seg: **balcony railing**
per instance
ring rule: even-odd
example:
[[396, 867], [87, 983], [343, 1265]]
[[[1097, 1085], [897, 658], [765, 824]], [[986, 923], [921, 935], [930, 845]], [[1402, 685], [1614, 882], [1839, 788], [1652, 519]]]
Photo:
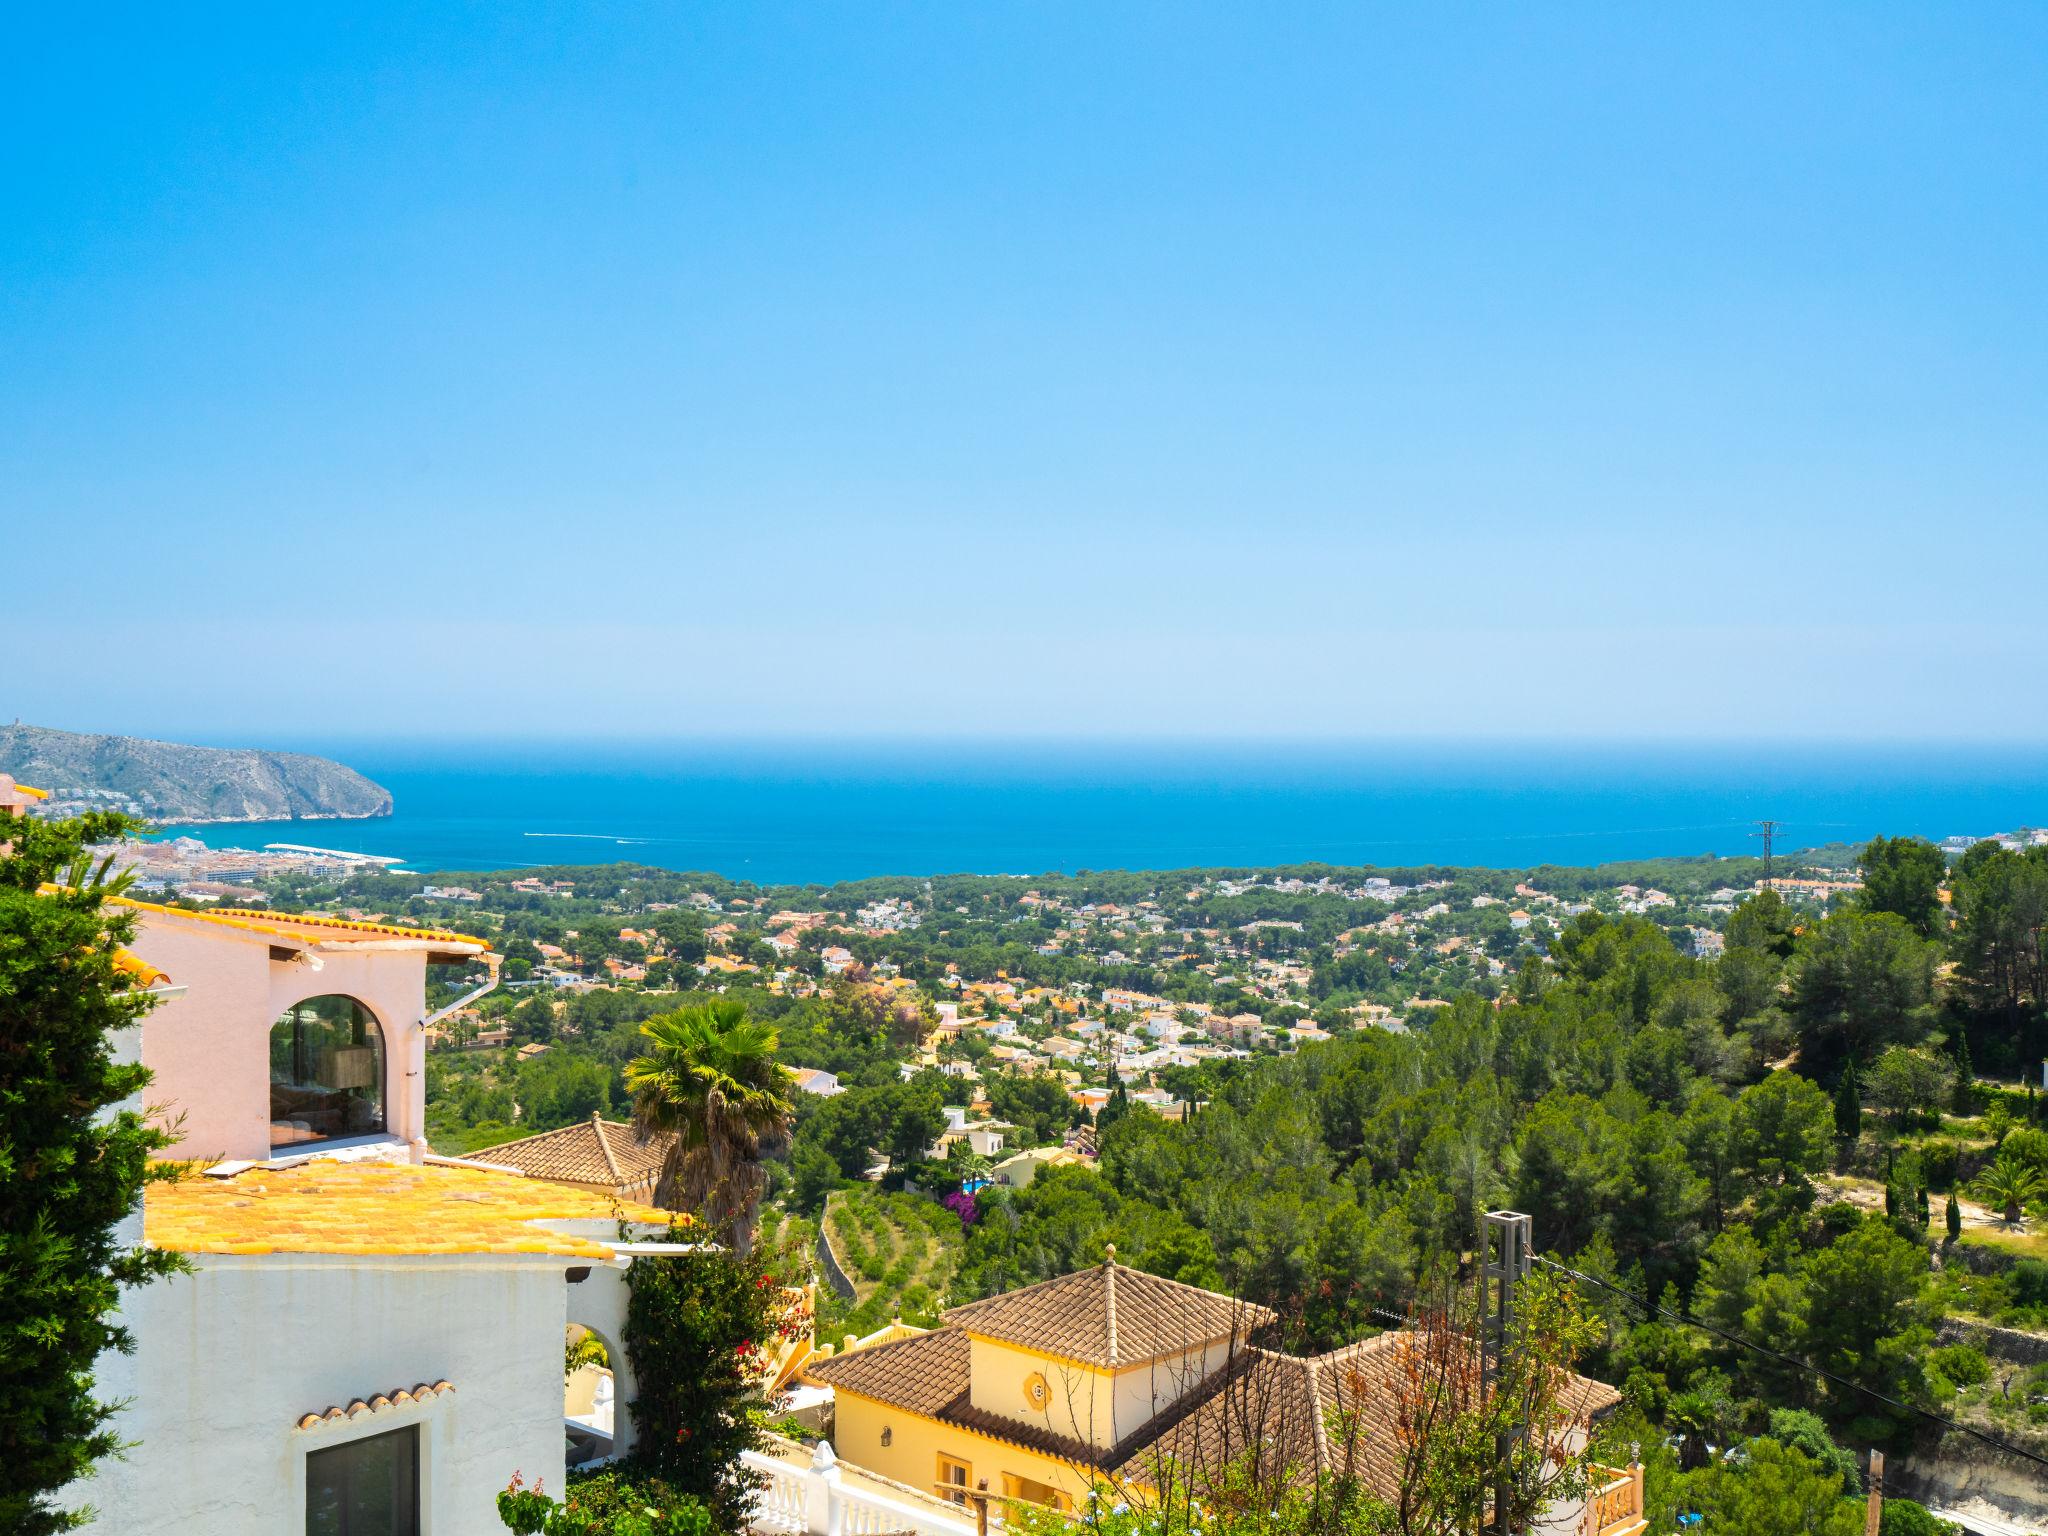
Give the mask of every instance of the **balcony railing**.
[[1643, 1469], [1639, 1463], [1625, 1469], [1594, 1465], [1591, 1469], [1594, 1484], [1588, 1494], [1580, 1530], [1581, 1536], [1632, 1536], [1646, 1529], [1643, 1517]]
[[[849, 1485], [828, 1441], [819, 1443], [808, 1465], [759, 1452], [743, 1452], [742, 1462], [764, 1480], [755, 1497], [751, 1528], [762, 1536], [944, 1536], [978, 1536], [975, 1513], [962, 1509], [956, 1515], [935, 1498], [893, 1497], [867, 1485]], [[1641, 1536], [1647, 1528], [1643, 1519], [1643, 1472], [1639, 1463], [1625, 1470], [1597, 1465], [1575, 1536]], [[1000, 1531], [1001, 1499], [990, 1500], [991, 1528]]]
[[936, 1499], [894, 1498], [866, 1486], [848, 1486], [829, 1442], [820, 1442], [808, 1466], [754, 1451], [742, 1452], [743, 1465], [766, 1479], [756, 1494], [750, 1528], [767, 1536], [919, 1536], [979, 1536], [972, 1512], [953, 1515]]

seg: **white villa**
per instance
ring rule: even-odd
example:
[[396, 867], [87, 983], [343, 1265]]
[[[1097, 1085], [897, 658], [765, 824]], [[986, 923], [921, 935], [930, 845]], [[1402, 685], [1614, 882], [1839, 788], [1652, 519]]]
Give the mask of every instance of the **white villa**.
[[[127, 1404], [113, 1426], [134, 1448], [70, 1490], [70, 1504], [94, 1510], [93, 1531], [202, 1536], [416, 1536], [499, 1531], [493, 1500], [515, 1473], [561, 1486], [571, 1427], [594, 1452], [627, 1448], [631, 1424], [611, 1408], [635, 1395], [620, 1338], [627, 1266], [666, 1228], [665, 1213], [611, 1195], [430, 1156], [424, 1138], [425, 981], [429, 962], [458, 962], [496, 973], [485, 943], [461, 934], [255, 912], [179, 910], [136, 903], [135, 973], [162, 1001], [117, 1047], [155, 1071], [146, 1106], [177, 1128], [177, 1154], [205, 1171], [152, 1187], [129, 1236], [184, 1253], [192, 1270], [126, 1293], [123, 1310], [137, 1349], [99, 1361], [100, 1394]], [[617, 1380], [564, 1386], [564, 1337], [574, 1323], [605, 1340]]]

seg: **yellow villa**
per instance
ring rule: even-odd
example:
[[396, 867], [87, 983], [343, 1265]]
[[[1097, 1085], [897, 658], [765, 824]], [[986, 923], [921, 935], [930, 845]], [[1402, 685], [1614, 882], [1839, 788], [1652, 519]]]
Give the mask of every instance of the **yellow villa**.
[[[1070, 1510], [1099, 1484], [1140, 1489], [1156, 1485], [1168, 1459], [1194, 1475], [1251, 1456], [1267, 1471], [1305, 1479], [1324, 1472], [1351, 1475], [1382, 1496], [1395, 1492], [1400, 1460], [1394, 1423], [1396, 1335], [1387, 1334], [1310, 1358], [1286, 1354], [1255, 1343], [1276, 1319], [1269, 1309], [1119, 1265], [1111, 1254], [1096, 1267], [953, 1309], [937, 1327], [811, 1364], [805, 1375], [835, 1392], [834, 1448], [843, 1461], [903, 1485], [965, 1503], [973, 1491]], [[1543, 1529], [1575, 1536], [1633, 1536], [1642, 1531], [1640, 1471], [1603, 1471], [1596, 1499], [1555, 1513]], [[1620, 1395], [1602, 1383], [1574, 1376], [1566, 1405], [1583, 1425], [1614, 1408]]]

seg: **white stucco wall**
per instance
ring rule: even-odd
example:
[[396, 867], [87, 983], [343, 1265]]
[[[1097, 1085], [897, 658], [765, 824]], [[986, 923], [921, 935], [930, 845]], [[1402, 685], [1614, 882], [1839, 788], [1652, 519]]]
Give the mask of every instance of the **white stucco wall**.
[[[98, 1373], [103, 1396], [130, 1398], [114, 1427], [137, 1447], [73, 1490], [72, 1503], [94, 1505], [100, 1518], [89, 1529], [109, 1535], [144, 1530], [166, 1536], [275, 1536], [303, 1529], [306, 1453], [411, 1423], [420, 1425], [423, 1530], [434, 1536], [495, 1536], [503, 1531], [492, 1501], [516, 1471], [560, 1489], [564, 1472], [562, 1348], [569, 1296], [591, 1285], [566, 1286], [563, 1259], [498, 1257], [357, 1259], [272, 1255], [246, 1258], [201, 1256], [196, 1273], [157, 1282], [128, 1295], [123, 1317], [138, 1339], [133, 1356], [103, 1356]], [[293, 1427], [302, 1414], [443, 1378], [455, 1384], [454, 1395], [310, 1432]], [[618, 1323], [595, 1292], [584, 1310], [609, 1338]]]

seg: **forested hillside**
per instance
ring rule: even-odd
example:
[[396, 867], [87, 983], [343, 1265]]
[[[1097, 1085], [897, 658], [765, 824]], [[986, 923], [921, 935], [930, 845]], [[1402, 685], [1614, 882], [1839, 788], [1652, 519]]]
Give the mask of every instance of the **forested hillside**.
[[[2033, 1090], [1978, 1078], [1973, 1062], [2008, 1077], [2041, 1057], [2040, 931], [2048, 908], [2048, 853], [1980, 845], [1953, 872], [1953, 904], [1937, 895], [1941, 863], [1902, 843], [1897, 870], [1880, 847], [1862, 903], [1824, 919], [1800, 918], [1769, 892], [1736, 911], [1718, 961], [1682, 955], [1651, 922], [1585, 913], [1495, 1001], [1465, 995], [1411, 1035], [1364, 1031], [1285, 1058], [1204, 1066], [1179, 1087], [1205, 1105], [1183, 1125], [1134, 1110], [1100, 1126], [1100, 1166], [1051, 1170], [1025, 1190], [985, 1192], [960, 1273], [960, 1295], [985, 1295], [1094, 1261], [1109, 1241], [1125, 1261], [1276, 1304], [1297, 1347], [1327, 1348], [1400, 1313], [1430, 1276], [1458, 1264], [1487, 1208], [1530, 1212], [1543, 1254], [1614, 1287], [1585, 1286], [1609, 1319], [1605, 1345], [1589, 1367], [1626, 1388], [1635, 1411], [1699, 1448], [1769, 1426], [1772, 1412], [1811, 1411], [1846, 1445], [1904, 1448], [1931, 1431], [1924, 1413], [1956, 1414], [2048, 1451], [2048, 1411], [2037, 1376], [1936, 1338], [1943, 1319], [1965, 1317], [2028, 1328], [2048, 1325], [2048, 1242], [2006, 1220], [2048, 1200], [2048, 1143]], [[1656, 1305], [1788, 1357], [1779, 1360], [1650, 1312]]]

